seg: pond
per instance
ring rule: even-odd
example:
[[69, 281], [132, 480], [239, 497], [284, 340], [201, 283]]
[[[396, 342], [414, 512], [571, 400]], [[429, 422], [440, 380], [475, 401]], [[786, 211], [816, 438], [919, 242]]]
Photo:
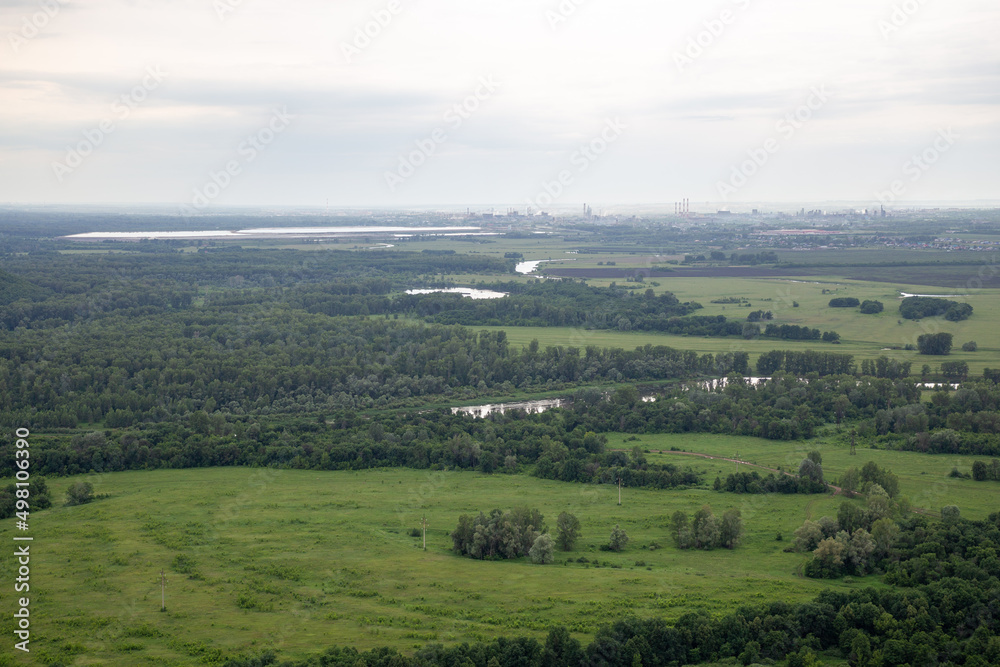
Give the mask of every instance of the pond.
[[533, 273], [541, 263], [553, 262], [576, 261], [572, 259], [549, 259], [545, 260], [535, 260], [522, 262], [516, 265], [515, 270], [518, 273], [527, 275]]
[[468, 297], [475, 300], [486, 299], [497, 299], [507, 297], [507, 293], [469, 288], [441, 288], [437, 289], [415, 289], [407, 290], [405, 294], [418, 295], [437, 293], [451, 293], [460, 294], [464, 297]]
[[437, 227], [383, 226], [363, 226], [355, 227], [331, 226], [329, 227], [290, 227], [256, 228], [236, 230], [194, 231], [144, 231], [122, 232], [90, 232], [69, 235], [63, 238], [78, 240], [102, 240], [109, 239], [132, 240], [173, 239], [177, 240], [192, 239], [221, 240], [283, 238], [366, 235], [374, 236], [390, 234], [402, 236], [405, 231], [415, 235], [429, 234], [445, 236], [482, 235], [480, 227], [465, 227], [459, 226]]
[[456, 407], [451, 408], [452, 414], [464, 414], [478, 418], [483, 418], [495, 413], [503, 414], [511, 410], [522, 410], [529, 414], [541, 413], [553, 408], [563, 407], [569, 404], [569, 399], [556, 398], [554, 399], [544, 399], [528, 401]]

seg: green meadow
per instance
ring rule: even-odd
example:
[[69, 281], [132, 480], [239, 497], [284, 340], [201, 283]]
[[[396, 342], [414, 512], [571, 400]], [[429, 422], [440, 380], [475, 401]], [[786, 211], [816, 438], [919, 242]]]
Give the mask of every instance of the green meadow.
[[[549, 626], [562, 623], [585, 641], [600, 624], [631, 614], [672, 619], [699, 608], [717, 615], [737, 605], [771, 600], [806, 601], [825, 588], [879, 585], [877, 577], [835, 582], [805, 579], [799, 573], [806, 556], [782, 551], [804, 517], [835, 513], [841, 499], [830, 495], [750, 497], [716, 493], [706, 488], [665, 491], [626, 488], [619, 507], [616, 487], [544, 481], [530, 477], [395, 469], [349, 472], [224, 468], [113, 473], [90, 478], [103, 498], [79, 507], [62, 507], [65, 489], [80, 477], [50, 480], [57, 507], [32, 514], [32, 653], [42, 663], [138, 665], [209, 663], [222, 655], [274, 647], [283, 658], [300, 657], [337, 642], [361, 648], [388, 645], [407, 651], [429, 642], [461, 642], [524, 634], [542, 637]], [[462, 514], [520, 505], [539, 508], [551, 528], [562, 510], [579, 516], [583, 536], [573, 552], [558, 552], [554, 565], [540, 566], [527, 562], [477, 561], [453, 555], [449, 534]], [[665, 530], [670, 515], [678, 509], [691, 513], [709, 503], [719, 515], [729, 507], [742, 508], [746, 530], [744, 542], [736, 551], [677, 551]], [[632, 538], [622, 554], [600, 551], [616, 523]], [[427, 519], [427, 552], [409, 533]], [[4, 603], [3, 633], [12, 632], [10, 597]], [[161, 612], [160, 570], [166, 575], [166, 612]], [[3, 578], [13, 580], [13, 559], [3, 559]], [[15, 527], [9, 519], [0, 529], [9, 544]], [[718, 450], [731, 449], [732, 442], [718, 443]], [[644, 447], [660, 441], [643, 438]]]
[[[738, 458], [742, 461], [770, 468], [796, 472], [801, 461], [811, 451], [820, 451], [826, 480], [834, 482], [850, 467], [860, 468], [870, 460], [891, 470], [900, 478], [900, 495], [906, 497], [914, 508], [936, 515], [944, 505], [957, 505], [965, 518], [982, 519], [1000, 510], [1000, 482], [981, 482], [948, 476], [954, 468], [968, 475], [974, 460], [987, 458], [955, 455], [939, 455], [871, 449], [859, 441], [855, 455], [851, 455], [847, 435], [828, 433], [812, 440], [787, 443], [751, 437], [733, 436], [723, 437], [707, 434], [661, 434], [634, 436], [615, 433], [608, 435], [608, 447], [614, 449], [630, 449], [636, 446], [658, 452], [646, 455], [651, 462], [684, 465], [705, 473], [708, 481], [736, 472], [737, 464], [727, 461], [714, 461], [688, 456], [671, 449], [733, 459]], [[764, 476], [769, 471], [757, 469]]]
[[[842, 337], [840, 344], [767, 338], [748, 340], [737, 338], [710, 338], [631, 331], [593, 330], [570, 327], [477, 327], [489, 330], [505, 330], [511, 343], [525, 345], [535, 338], [542, 345], [620, 347], [631, 349], [648, 344], [663, 345], [706, 353], [747, 351], [753, 364], [760, 354], [775, 349], [804, 350], [809, 349], [853, 354], [858, 362], [884, 355], [894, 359], [912, 362], [912, 374], [919, 375], [923, 364], [930, 365], [933, 373], [942, 361], [966, 361], [972, 374], [980, 374], [984, 368], [1000, 368], [1000, 346], [994, 333], [1000, 329], [1000, 311], [992, 306], [1000, 295], [1000, 290], [977, 290], [959, 299], [973, 305], [974, 313], [970, 319], [960, 322], [950, 322], [940, 317], [916, 321], [900, 319], [898, 311], [900, 293], [953, 294], [946, 289], [812, 277], [801, 280], [781, 278], [769, 279], [697, 278], [657, 279], [656, 291], [672, 291], [683, 301], [697, 301], [705, 307], [697, 315], [722, 315], [732, 319], [744, 319], [753, 310], [772, 310], [775, 323], [800, 325], [840, 333]], [[928, 356], [902, 349], [907, 344], [915, 345], [921, 333], [952, 332], [955, 346], [948, 357]], [[882, 301], [886, 310], [876, 315], [861, 314], [857, 308], [832, 308], [827, 305], [832, 298], [847, 296]], [[725, 296], [748, 298], [752, 307], [710, 303]], [[977, 341], [977, 352], [963, 352], [960, 345], [969, 341]], [[588, 281], [592, 284], [608, 284], [612, 281]]]

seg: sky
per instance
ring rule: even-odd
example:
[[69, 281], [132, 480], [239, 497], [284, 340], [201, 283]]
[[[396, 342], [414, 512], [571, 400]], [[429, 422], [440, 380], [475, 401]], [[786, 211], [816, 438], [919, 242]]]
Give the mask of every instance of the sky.
[[692, 208], [737, 207], [757, 201], [846, 201], [900, 207], [920, 201], [1000, 200], [1000, 39], [1000, 5], [994, 0], [845, 0], [821, 3], [798, 0], [726, 0], [692, 3], [664, 0], [98, 0], [4, 0], [0, 19], [0, 204], [149, 203], [176, 205], [181, 213], [208, 214], [227, 206], [401, 207], [442, 205], [555, 209], [587, 202], [597, 208], [690, 200]]

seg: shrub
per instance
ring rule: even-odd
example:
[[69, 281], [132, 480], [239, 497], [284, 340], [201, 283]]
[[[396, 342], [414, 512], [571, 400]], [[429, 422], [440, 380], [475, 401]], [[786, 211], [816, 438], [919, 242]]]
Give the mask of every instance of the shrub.
[[876, 314], [884, 311], [884, 305], [882, 302], [874, 300], [866, 300], [861, 303], [860, 310], [861, 314]]
[[962, 344], [962, 350], [968, 352], [973, 352], [977, 351], [978, 347], [977, 343], [974, 341], [970, 341]]
[[529, 555], [533, 563], [538, 564], [551, 564], [554, 559], [554, 540], [547, 534], [542, 534], [537, 537], [529, 551]]
[[608, 546], [610, 550], [618, 552], [624, 550], [629, 540], [627, 533], [616, 524], [611, 532], [610, 541]]
[[839, 298], [830, 299], [829, 306], [835, 308], [848, 308], [860, 306], [860, 301], [856, 298], [850, 297], [843, 297]]
[[76, 482], [67, 489], [67, 493], [66, 506], [74, 506], [88, 503], [92, 501], [94, 497], [92, 484], [88, 482]]

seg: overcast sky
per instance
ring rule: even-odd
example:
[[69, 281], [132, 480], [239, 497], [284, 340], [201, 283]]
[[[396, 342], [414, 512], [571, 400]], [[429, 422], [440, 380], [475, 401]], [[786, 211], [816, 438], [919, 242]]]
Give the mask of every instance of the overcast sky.
[[999, 199], [1000, 113], [1000, 7], [995, 0], [842, 0], [725, 0], [701, 3], [660, 0], [284, 0], [4, 0], [0, 16], [0, 202], [164, 202], [205, 212], [227, 205], [394, 206], [439, 204], [517, 206], [672, 202], [687, 197], [694, 205], [768, 201], [886, 201]]

